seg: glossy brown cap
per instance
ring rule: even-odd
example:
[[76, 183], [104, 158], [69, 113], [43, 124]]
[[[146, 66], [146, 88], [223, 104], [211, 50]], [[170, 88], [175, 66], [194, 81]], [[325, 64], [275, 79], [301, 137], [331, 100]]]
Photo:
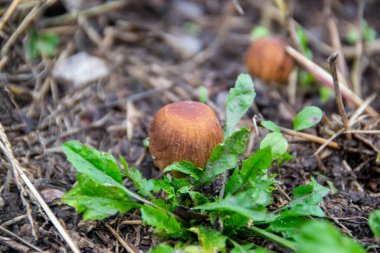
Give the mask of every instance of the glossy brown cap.
[[158, 111], [152, 122], [149, 133], [149, 148], [150, 152], [153, 157], [154, 164], [162, 171], [166, 167], [174, 162], [179, 162], [185, 160], [194, 163], [197, 167], [204, 168], [209, 157], [214, 147], [223, 141], [223, 132], [219, 122], [215, 113], [210, 107], [203, 103], [191, 101], [181, 101], [164, 106]]
[[248, 69], [252, 75], [259, 78], [265, 82], [274, 82], [281, 83], [286, 82], [293, 68], [293, 59], [287, 53], [285, 48], [288, 44], [284, 38], [277, 36], [271, 36], [258, 39], [251, 45], [247, 53], [246, 58], [246, 64]]

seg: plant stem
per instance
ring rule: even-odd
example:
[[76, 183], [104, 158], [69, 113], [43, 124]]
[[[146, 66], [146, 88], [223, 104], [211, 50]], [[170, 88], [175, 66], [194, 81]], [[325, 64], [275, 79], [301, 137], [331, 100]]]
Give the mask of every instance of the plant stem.
[[328, 59], [329, 65], [330, 63], [330, 68], [332, 72], [333, 82], [335, 89], [337, 106], [340, 114], [342, 118], [343, 124], [346, 131], [346, 136], [348, 140], [352, 140], [352, 136], [350, 132], [348, 132], [350, 129], [347, 116], [345, 112], [344, 106], [340, 89], [338, 79], [336, 64], [338, 59], [338, 53], [333, 53]]
[[262, 229], [254, 226], [253, 226], [250, 228], [252, 232], [259, 236], [263, 238], [271, 241], [279, 245], [287, 248], [292, 250], [296, 250], [297, 249], [297, 245], [296, 243], [283, 238], [277, 235]]

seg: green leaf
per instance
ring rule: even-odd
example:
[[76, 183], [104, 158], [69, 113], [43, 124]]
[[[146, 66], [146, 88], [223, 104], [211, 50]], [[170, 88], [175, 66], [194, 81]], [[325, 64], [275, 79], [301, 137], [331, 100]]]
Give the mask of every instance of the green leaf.
[[268, 251], [263, 248], [252, 249], [254, 245], [253, 243], [248, 244], [244, 245], [240, 245], [233, 241], [231, 242], [234, 244], [234, 248], [232, 249], [231, 253], [269, 253], [269, 251]]
[[277, 132], [280, 133], [281, 131], [280, 127], [275, 123], [271, 121], [262, 121], [260, 124], [267, 129], [273, 131], [273, 132]]
[[234, 131], [234, 129], [240, 120], [246, 113], [253, 103], [256, 94], [254, 89], [254, 85], [251, 77], [247, 74], [240, 74], [237, 79], [235, 83], [235, 87], [231, 89], [227, 98], [226, 107], [226, 125], [224, 133], [224, 138], [226, 139], [231, 136]]
[[260, 149], [263, 149], [270, 146], [273, 158], [277, 159], [278, 158], [286, 152], [288, 146], [288, 142], [287, 141], [281, 133], [276, 132], [272, 132], [272, 133], [267, 134], [260, 144]]
[[319, 88], [319, 97], [321, 102], [324, 103], [328, 102], [333, 96], [334, 98], [334, 93], [330, 88], [323, 86]]
[[329, 193], [329, 189], [317, 183], [317, 181], [313, 178], [311, 178], [311, 183], [307, 185], [302, 185], [295, 188], [293, 192], [293, 199], [292, 203], [293, 205], [300, 204], [313, 205], [317, 204], [322, 201], [325, 196]]
[[148, 253], [175, 253], [176, 251], [175, 249], [165, 243], [161, 243], [163, 244], [159, 244], [156, 248], [152, 249], [149, 250]]
[[203, 86], [199, 86], [198, 89], [198, 97], [199, 101], [203, 103], [207, 103], [208, 99], [208, 92], [207, 88]]
[[240, 233], [242, 228], [243, 230], [248, 226], [250, 219], [245, 216], [240, 215], [240, 214], [228, 211], [224, 211], [219, 214], [219, 218], [220, 216], [223, 221], [223, 225], [224, 231], [227, 235], [236, 235]]
[[30, 59], [35, 59], [38, 55], [53, 56], [56, 54], [56, 51], [60, 40], [58, 36], [55, 34], [50, 33], [40, 34], [36, 31], [32, 30], [28, 35], [25, 46], [25, 50], [26, 56]]
[[251, 189], [244, 192], [241, 192], [235, 195], [230, 195], [223, 199], [222, 201], [209, 203], [199, 206], [192, 208], [195, 209], [207, 210], [224, 211], [230, 211], [239, 214], [255, 221], [267, 221], [274, 220], [275, 216], [266, 212], [265, 206], [269, 204], [272, 200], [270, 194], [266, 191], [259, 188], [254, 188], [256, 189]]
[[152, 191], [154, 187], [154, 183], [152, 181], [144, 179], [142, 176], [141, 172], [136, 168], [130, 168], [125, 160], [122, 156], [119, 156], [120, 161], [123, 166], [124, 167], [127, 178], [131, 180], [136, 188], [139, 192], [141, 194], [152, 199], [154, 198], [150, 191]]
[[77, 170], [82, 173], [87, 174], [94, 178], [98, 182], [103, 184], [115, 186], [120, 187], [122, 180], [122, 175], [115, 159], [112, 155], [104, 152], [100, 152], [94, 149], [88, 147], [76, 141], [70, 141], [63, 144], [63, 151], [66, 155], [68, 160], [75, 168]]
[[311, 49], [309, 48], [308, 43], [308, 39], [306, 31], [302, 28], [297, 28], [296, 31], [297, 36], [303, 51], [307, 58], [312, 59], [313, 57], [313, 53]]
[[[377, 33], [376, 35], [376, 30], [369, 26], [367, 22], [368, 21], [363, 20], [361, 23], [361, 27], [362, 37], [364, 41], [369, 42], [375, 41], [376, 39]], [[350, 44], [356, 44], [359, 38], [359, 36], [358, 31], [356, 27], [351, 27], [348, 31], [345, 37], [346, 41]]]
[[270, 35], [270, 31], [265, 27], [263, 26], [257, 26], [253, 28], [250, 33], [250, 39], [253, 41], [267, 36]]
[[60, 39], [57, 35], [49, 33], [45, 33], [45, 34], [40, 35], [38, 43], [38, 48], [42, 54], [50, 57], [55, 55], [56, 53], [57, 47], [59, 43]]
[[210, 201], [207, 197], [202, 194], [202, 193], [194, 191], [190, 191], [188, 192], [190, 196], [193, 201], [195, 206], [196, 206], [204, 204], [209, 203]]
[[271, 148], [269, 147], [265, 147], [265, 148], [257, 150], [257, 151], [245, 160], [243, 160], [242, 165], [241, 174], [243, 179], [243, 183], [245, 183], [249, 180], [254, 180], [260, 175], [261, 175], [265, 174], [267, 169], [271, 166], [272, 161], [272, 157]]
[[278, 217], [275, 221], [271, 222], [270, 226], [265, 230], [278, 233], [282, 233], [287, 236], [286, 237], [290, 238], [294, 238], [299, 232], [300, 229], [309, 219], [302, 216], [297, 216], [293, 217], [286, 217], [280, 218]]
[[313, 106], [307, 106], [301, 111], [297, 114], [294, 120], [294, 130], [299, 131], [304, 129], [309, 128], [319, 123], [322, 118], [323, 114], [322, 110], [320, 108]]
[[293, 201], [289, 204], [275, 211], [275, 213], [282, 210], [287, 209], [281, 215], [277, 217], [275, 221], [271, 223], [270, 227], [268, 228], [270, 231], [286, 233], [289, 237], [294, 237], [294, 236], [301, 226], [306, 220], [305, 216], [310, 216], [323, 217], [325, 216], [321, 208], [317, 204], [324, 199], [322, 198], [327, 195], [329, 191], [329, 189], [319, 184], [311, 177], [312, 182], [309, 184], [296, 187], [293, 192]]
[[380, 239], [380, 210], [375, 210], [369, 215], [368, 222], [369, 225], [371, 230], [375, 236], [376, 238]]
[[230, 178], [227, 180], [225, 188], [225, 196], [235, 193], [237, 189], [238, 189], [242, 186], [243, 182], [243, 180], [240, 174], [240, 171], [238, 167], [234, 170], [234, 171]]
[[300, 70], [298, 76], [300, 87], [305, 88], [310, 88], [312, 84], [315, 80], [315, 77], [313, 75], [306, 71], [302, 70]]
[[153, 184], [153, 190], [154, 192], [158, 192], [162, 190], [165, 194], [165, 199], [169, 201], [172, 204], [173, 208], [177, 207], [179, 204], [177, 199], [177, 195], [176, 190], [167, 176], [163, 176], [165, 177], [162, 179], [156, 179], [150, 180]]
[[38, 35], [36, 31], [31, 31], [28, 35], [25, 46], [25, 51], [27, 58], [32, 59], [32, 60], [36, 58], [37, 57], [39, 52], [38, 49]]
[[376, 40], [376, 30], [368, 25], [367, 21], [364, 20], [362, 23], [362, 32], [363, 40], [368, 42], [372, 42]]
[[197, 180], [202, 176], [203, 172], [203, 170], [202, 169], [197, 167], [192, 163], [188, 161], [183, 161], [181, 162], [176, 162], [172, 164], [165, 168], [163, 172], [167, 172], [176, 171], [189, 175], [196, 180]]
[[186, 233], [181, 224], [176, 219], [176, 218], [170, 215], [166, 211], [162, 210], [146, 205], [140, 208], [143, 221], [150, 225], [154, 227], [156, 232], [161, 234], [161, 233], [169, 235], [174, 238], [179, 238], [183, 237]]
[[107, 186], [98, 183], [89, 176], [84, 174], [77, 174], [76, 176], [78, 181], [74, 188], [67, 192], [62, 199], [62, 202], [74, 207], [78, 213], [83, 213], [84, 220], [100, 220], [115, 214], [118, 213], [125, 213], [131, 209], [139, 206], [139, 205], [131, 201], [128, 195], [118, 187], [111, 186]]
[[326, 222], [318, 221], [309, 221], [302, 226], [300, 233], [296, 236], [296, 240], [298, 243], [298, 249], [295, 253], [308, 253], [312, 252], [325, 253], [348, 253], [346, 252], [355, 253], [366, 253], [365, 249], [360, 245], [356, 243], [353, 239], [342, 235], [337, 228], [330, 224]]
[[325, 217], [325, 215], [322, 209], [317, 205], [310, 205], [304, 204], [301, 204], [293, 206], [290, 210], [288, 210], [284, 211], [281, 215], [281, 217], [287, 217], [302, 216], [306, 216]]
[[201, 226], [202, 227], [193, 227], [189, 229], [193, 233], [197, 234], [199, 240], [202, 246], [203, 250], [203, 251], [200, 252], [207, 253], [211, 253], [218, 252], [226, 247], [226, 241], [227, 237], [223, 235], [219, 232], [209, 228]]
[[320, 207], [316, 205], [295, 205], [290, 210], [286, 210], [273, 222], [272, 222], [268, 228], [269, 231], [276, 232], [286, 233], [288, 237], [293, 237], [299, 230], [302, 225], [309, 219], [304, 217], [306, 216], [326, 217], [324, 213]]
[[223, 144], [220, 144], [215, 147], [206, 165], [204, 176], [201, 178], [201, 182], [208, 182], [212, 180], [216, 176], [223, 173], [229, 169], [236, 167], [238, 159], [238, 155], [244, 154], [246, 146], [248, 142], [249, 134], [248, 129], [243, 128], [238, 131], [234, 133], [229, 137], [225, 140]]
[[294, 157], [287, 152], [285, 152], [285, 153], [278, 157], [277, 159], [278, 165], [282, 165], [284, 162], [292, 160]]

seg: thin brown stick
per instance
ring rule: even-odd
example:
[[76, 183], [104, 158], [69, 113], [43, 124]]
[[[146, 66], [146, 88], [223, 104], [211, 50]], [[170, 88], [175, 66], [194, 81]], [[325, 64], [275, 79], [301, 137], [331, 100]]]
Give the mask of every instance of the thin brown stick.
[[289, 135], [298, 137], [317, 143], [322, 144], [326, 144], [327, 142], [327, 146], [328, 146], [335, 149], [341, 149], [341, 147], [338, 143], [331, 141], [329, 143], [329, 140], [316, 136], [309, 134], [301, 132], [296, 131], [282, 127], [280, 127], [282, 133]]
[[7, 56], [3, 57], [2, 58], [0, 61], [0, 71], [5, 67], [8, 61], [9, 57]]
[[[350, 127], [352, 127], [355, 123], [357, 119], [364, 111], [367, 106], [372, 102], [373, 102], [376, 96], [376, 94], [373, 94], [365, 100], [362, 104], [354, 113], [349, 120]], [[344, 132], [344, 129], [341, 129], [328, 139], [329, 142], [333, 140], [339, 136]], [[314, 154], [314, 156], [317, 156], [327, 145], [327, 143], [319, 147], [317, 151]], [[352, 130], [351, 131], [352, 133]]]
[[[324, 85], [334, 90], [334, 86], [332, 76], [322, 68], [313, 62], [293, 48], [287, 45], [286, 50], [289, 55], [290, 55], [305, 68], [312, 74]], [[343, 98], [344, 98], [353, 103], [358, 107], [363, 103], [363, 100], [352, 92], [350, 89], [339, 83]], [[369, 106], [365, 108], [367, 112], [371, 117], [376, 118], [380, 117], [379, 113], [374, 109]]]
[[3, 16], [0, 22], [0, 31], [2, 31], [5, 25], [11, 17], [15, 11], [16, 11], [17, 7], [21, 1], [22, 0], [14, 0], [8, 8], [4, 15]]
[[130, 246], [126, 241], [122, 239], [118, 233], [109, 225], [106, 223], [105, 225], [109, 230], [115, 237], [126, 250], [127, 252], [132, 253], [137, 253], [137, 251]]
[[122, 0], [120, 1], [113, 1], [87, 9], [80, 11], [76, 13], [72, 13], [66, 14], [51, 18], [42, 19], [38, 24], [42, 27], [53, 26], [71, 23], [76, 21], [78, 16], [89, 17], [95, 16], [114, 10], [121, 8], [127, 4], [128, 4], [128, 1], [124, 1]]
[[30, 243], [19, 236], [17, 235], [5, 228], [0, 225], [0, 230], [6, 233], [20, 241], [31, 248], [39, 252], [42, 252], [43, 253], [44, 251], [36, 246]]
[[337, 70], [337, 66], [336, 66], [338, 58], [338, 53], [333, 53], [328, 59], [332, 73], [333, 81], [335, 89], [337, 107], [342, 118], [343, 124], [346, 131], [346, 135], [347, 139], [351, 140], [352, 139], [352, 135], [348, 132], [350, 128], [347, 116], [345, 111], [339, 84], [338, 79]]
[[8, 138], [5, 133], [2, 125], [0, 122], [0, 148], [5, 155], [8, 159], [15, 177], [19, 177], [24, 183], [26, 185], [30, 192], [31, 197], [33, 197], [41, 207], [49, 218], [60, 234], [74, 253], [81, 253], [67, 232], [41, 196], [24, 171], [20, 166], [18, 162], [15, 158], [12, 151]]
[[352, 72], [352, 77], [351, 75], [353, 86], [353, 90], [356, 95], [361, 96], [361, 81], [362, 69], [361, 67], [363, 50], [362, 31], [361, 26], [363, 18], [365, 5], [365, 0], [359, 0], [358, 3], [358, 11], [356, 23], [357, 23], [357, 27], [358, 39], [355, 46], [355, 55]]

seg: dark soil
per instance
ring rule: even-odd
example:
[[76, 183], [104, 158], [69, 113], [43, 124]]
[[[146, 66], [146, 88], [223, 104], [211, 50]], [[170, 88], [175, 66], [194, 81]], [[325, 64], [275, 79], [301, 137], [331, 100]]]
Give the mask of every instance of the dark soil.
[[[240, 15], [232, 1], [217, 0], [197, 1], [167, 0], [125, 1], [125, 5], [86, 18], [84, 22], [56, 18], [69, 12], [68, 2], [84, 2], [82, 9], [103, 5], [106, 1], [90, 0], [86, 1], [60, 1], [37, 16], [27, 28], [56, 33], [61, 37], [58, 51], [55, 58], [42, 57], [32, 60], [26, 58], [23, 50], [26, 34], [22, 33], [2, 59], [0, 65], [0, 121], [11, 144], [13, 153], [33, 183], [83, 252], [127, 252], [110, 231], [109, 225], [134, 248], [144, 251], [160, 243], [150, 229], [141, 225], [138, 211], [109, 218], [101, 222], [85, 221], [70, 207], [59, 204], [59, 198], [75, 184], [75, 171], [65, 159], [60, 147], [66, 141], [74, 139], [101, 150], [124, 156], [130, 165], [139, 168], [147, 178], [156, 178], [160, 175], [143, 143], [148, 134], [149, 125], [156, 111], [165, 104], [180, 100], [198, 100], [197, 86], [203, 85], [209, 90], [209, 102], [223, 122], [225, 97], [239, 73], [247, 71], [244, 64], [245, 53], [250, 43], [249, 34], [254, 25], [266, 25], [273, 33], [288, 36], [286, 28], [278, 22], [280, 13], [271, 1], [240, 1], [245, 15]], [[357, 239], [371, 252], [380, 252], [379, 248], [367, 224], [368, 213], [380, 207], [380, 166], [375, 154], [380, 148], [379, 135], [362, 134], [351, 141], [346, 141], [343, 135], [335, 140], [348, 149], [340, 150], [325, 149], [317, 157], [313, 155], [320, 145], [289, 137], [289, 152], [296, 158], [270, 171], [276, 173], [282, 189], [288, 194], [298, 185], [308, 183], [313, 176], [321, 184], [331, 188], [332, 193], [326, 197], [322, 205], [329, 219], [345, 233]], [[34, 245], [48, 252], [66, 252], [70, 250], [42, 210], [26, 193], [21, 193], [9, 162], [0, 152], [0, 225]], [[335, 19], [346, 55], [350, 74], [353, 70], [353, 46], [346, 44], [344, 39], [349, 27], [355, 25], [358, 9], [356, 1], [287, 1], [291, 16], [315, 37], [309, 41], [314, 54], [314, 61], [327, 70], [327, 58], [334, 50], [329, 46], [324, 51], [322, 45], [331, 45], [331, 37], [326, 22], [329, 9]], [[297, 89], [296, 104], [289, 104], [287, 85], [268, 85], [257, 79], [255, 85], [257, 95], [254, 105], [243, 122], [252, 128], [251, 118], [260, 113], [267, 119], [277, 122], [282, 126], [291, 128], [293, 115], [307, 105], [319, 105], [331, 121], [336, 123], [338, 113], [334, 98], [324, 104], [319, 100], [318, 83]], [[52, 71], [58, 59], [82, 51], [103, 59], [110, 70], [108, 76], [79, 86], [54, 77]], [[375, 49], [363, 52], [361, 83], [363, 99], [380, 91], [380, 60], [379, 40], [371, 43]], [[16, 11], [0, 34], [2, 48], [32, 8], [24, 4]], [[0, 252], [31, 252], [30, 248], [13, 236], [0, 231]], [[379, 1], [366, 1], [364, 18], [380, 35]], [[379, 130], [379, 120], [368, 117], [359, 119], [355, 129]], [[328, 139], [327, 124], [323, 122], [308, 132]], [[256, 243], [281, 252], [288, 252], [268, 242], [253, 238]], [[276, 192], [276, 206], [287, 201], [280, 192]], [[11, 1], [0, 1], [0, 13], [6, 11]], [[261, 135], [255, 138], [254, 151], [265, 132], [260, 130]], [[350, 117], [356, 108], [347, 104], [346, 109]], [[380, 103], [376, 98], [371, 105], [379, 111]], [[136, 225], [127, 222], [136, 220]]]

